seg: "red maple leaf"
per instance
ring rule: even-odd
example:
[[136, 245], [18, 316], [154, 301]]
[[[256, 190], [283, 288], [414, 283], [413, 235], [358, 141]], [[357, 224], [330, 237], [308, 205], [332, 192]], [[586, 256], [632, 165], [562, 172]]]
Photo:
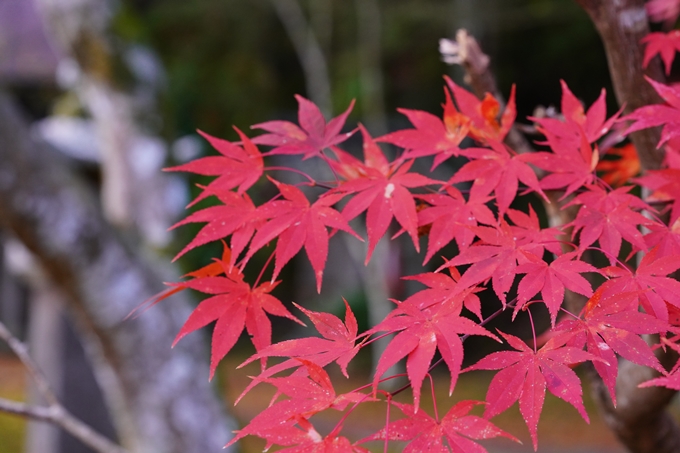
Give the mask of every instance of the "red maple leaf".
[[206, 208], [193, 213], [183, 220], [173, 225], [171, 229], [190, 223], [198, 223], [207, 222], [190, 242], [174, 257], [173, 262], [189, 251], [201, 245], [233, 235], [231, 241], [233, 251], [229, 263], [233, 266], [235, 260], [245, 247], [255, 231], [255, 222], [251, 221], [256, 208], [249, 196], [245, 193], [239, 194], [231, 191], [206, 189], [210, 193], [216, 196], [222, 204]]
[[476, 323], [460, 315], [464, 295], [457, 298], [446, 298], [443, 302], [421, 307], [417, 299], [402, 302], [378, 325], [365, 333], [369, 335], [376, 332], [399, 332], [390, 342], [379, 359], [374, 377], [374, 390], [378, 386], [380, 377], [391, 367], [404, 357], [408, 356], [406, 363], [407, 374], [413, 390], [415, 407], [419, 407], [421, 387], [436, 349], [438, 349], [451, 374], [450, 392], [452, 392], [460, 372], [463, 356], [463, 344], [458, 334], [482, 335], [498, 340], [495, 336]]
[[644, 78], [652, 85], [657, 92], [666, 103], [666, 105], [661, 104], [647, 105], [637, 109], [622, 119], [635, 121], [624, 131], [624, 135], [646, 128], [655, 127], [663, 125], [661, 137], [657, 147], [674, 138], [680, 138], [680, 92], [676, 86], [670, 86], [659, 83], [647, 77]]
[[350, 181], [373, 176], [391, 174], [393, 166], [397, 166], [401, 162], [390, 164], [378, 146], [374, 142], [370, 144], [370, 137], [367, 132], [363, 133], [364, 127], [360, 125], [364, 138], [369, 137], [369, 143], [364, 143], [363, 149], [364, 157], [364, 162], [337, 147], [331, 148], [337, 157], [337, 160], [328, 160], [336, 174], [346, 181]]
[[579, 378], [569, 365], [597, 358], [579, 348], [564, 346], [554, 338], [549, 341], [537, 352], [517, 337], [498, 331], [503, 337], [516, 351], [503, 351], [490, 354], [463, 371], [482, 370], [500, 370], [491, 381], [486, 397], [487, 405], [484, 415], [485, 418], [490, 418], [508, 409], [518, 399], [520, 410], [530, 432], [535, 450], [537, 449], [537, 428], [544, 401], [546, 388], [554, 395], [574, 406], [582, 417], [589, 422], [582, 400], [582, 390]]
[[294, 186], [282, 183], [270, 178], [279, 190], [284, 200], [275, 199], [259, 207], [254, 215], [258, 219], [268, 220], [258, 227], [245, 258], [245, 263], [261, 248], [277, 237], [276, 260], [272, 280], [276, 278], [285, 264], [299, 252], [303, 246], [314, 270], [317, 284], [317, 289], [320, 293], [323, 272], [328, 254], [328, 245], [329, 235], [327, 229], [329, 227], [347, 232], [363, 241], [350, 227], [344, 217], [337, 211], [330, 207], [339, 201], [344, 195], [336, 193], [323, 196], [311, 205], [302, 191]]
[[524, 160], [550, 173], [540, 180], [540, 188], [547, 190], [566, 188], [563, 198], [569, 195], [585, 185], [594, 183], [596, 179], [596, 168], [599, 161], [599, 152], [596, 146], [592, 148], [582, 128], [579, 133], [580, 143], [576, 146], [566, 145], [548, 130], [543, 131], [553, 152], [539, 152], [526, 154]]
[[637, 225], [646, 225], [653, 222], [631, 208], [647, 207], [647, 205], [637, 198], [627, 193], [633, 186], [622, 187], [611, 192], [607, 192], [596, 186], [586, 186], [587, 191], [575, 197], [569, 204], [580, 204], [581, 206], [575, 219], [566, 226], [573, 226], [572, 239], [580, 232], [579, 245], [581, 251], [599, 240], [600, 248], [605, 252], [612, 265], [617, 261], [623, 238], [638, 250], [645, 250], [646, 246], [641, 232], [637, 229]]
[[666, 376], [661, 377], [657, 378], [641, 383], [638, 387], [644, 388], [654, 386], [660, 386], [675, 390], [680, 390], [680, 372], [677, 371], [670, 373]]
[[254, 288], [244, 281], [242, 275], [233, 268], [230, 272], [228, 263], [220, 262], [224, 269], [225, 277], [214, 276], [198, 277], [186, 282], [175, 284], [183, 288], [190, 288], [213, 296], [202, 301], [191, 314], [182, 327], [173, 343], [173, 346], [187, 334], [203, 327], [213, 321], [217, 321], [212, 336], [211, 361], [211, 379], [219, 362], [233, 347], [245, 326], [257, 351], [271, 344], [271, 324], [266, 313], [287, 318], [305, 325], [289, 312], [278, 299], [269, 294], [278, 284], [266, 282]]
[[488, 195], [493, 191], [495, 195], [500, 217], [506, 212], [516, 195], [520, 181], [548, 201], [540, 186], [534, 170], [527, 163], [529, 154], [517, 154], [505, 145], [489, 139], [490, 148], [466, 148], [460, 153], [472, 160], [462, 166], [446, 184], [453, 184], [466, 181], [474, 181], [470, 193], [476, 193], [480, 196]]
[[565, 81], [561, 80], [562, 95], [561, 104], [561, 111], [564, 121], [553, 118], [531, 118], [538, 124], [538, 128], [546, 137], [551, 148], [559, 155], [579, 148], [583, 136], [588, 143], [592, 143], [608, 132], [617, 120], [621, 112], [621, 110], [607, 120], [606, 115], [606, 90], [602, 89], [599, 97], [586, 112], [582, 104], [570, 90]]
[[236, 403], [257, 384], [274, 375], [291, 368], [300, 366], [301, 362], [295, 359], [304, 359], [323, 367], [333, 362], [337, 362], [343, 374], [348, 378], [347, 367], [362, 346], [356, 344], [358, 328], [356, 319], [348, 303], [344, 300], [346, 309], [344, 325], [340, 319], [332, 314], [310, 311], [294, 303], [312, 322], [323, 338], [311, 337], [288, 340], [265, 347], [252, 356], [237, 368], [240, 368], [255, 360], [259, 360], [269, 357], [289, 357], [290, 359], [270, 367], [265, 370], [250, 383], [237, 399]]
[[480, 195], [476, 192], [470, 194], [470, 199], [466, 202], [461, 193], [454, 186], [447, 186], [444, 193], [415, 195], [418, 199], [426, 202], [430, 205], [418, 211], [418, 226], [431, 225], [428, 237], [428, 249], [423, 264], [427, 263], [435, 253], [455, 239], [459, 249], [464, 251], [474, 240], [475, 234], [467, 227], [479, 225], [477, 223], [496, 224], [496, 218], [486, 204], [492, 197]]
[[305, 438], [293, 447], [277, 450], [278, 453], [370, 453], [370, 451], [364, 448], [351, 443], [346, 437], [328, 434], [328, 436], [322, 437], [315, 431], [305, 434]]
[[[467, 400], [459, 402], [453, 406], [441, 420], [435, 419], [422, 410], [408, 404], [391, 402], [408, 417], [390, 423], [379, 432], [359, 441], [359, 443], [375, 440], [387, 439], [391, 440], [410, 441], [403, 451], [407, 453], [448, 453], [452, 450], [455, 453], [471, 452], [478, 453], [486, 453], [487, 449], [470, 439], [488, 439], [502, 436], [519, 443], [518, 439], [502, 430], [486, 419], [472, 415], [466, 415], [476, 406], [485, 402]], [[445, 444], [445, 440], [450, 450]]]
[[[224, 240], [222, 240], [223, 248], [223, 252], [221, 260], [215, 260], [209, 264], [197, 270], [188, 273], [182, 276], [183, 278], [190, 277], [194, 278], [205, 277], [210, 277], [217, 276], [224, 273], [225, 269], [222, 263], [231, 263], [232, 259], [232, 255], [231, 251]], [[163, 291], [152, 296], [144, 301], [137, 307], [133, 311], [128, 314], [126, 318], [134, 315], [141, 310], [143, 312], [165, 299], [188, 288], [181, 282], [176, 282], [165, 285], [170, 285], [173, 287]], [[238, 273], [238, 269], [233, 269], [230, 264], [228, 268], [228, 273]]]
[[[404, 302], [415, 306], [422, 310], [430, 305], [459, 300], [461, 294], [457, 286], [460, 279], [460, 275], [455, 267], [449, 267], [449, 271], [451, 275], [449, 276], [443, 273], [427, 273], [404, 277], [403, 280], [415, 280], [429, 287], [427, 289], [421, 290], [408, 297]], [[482, 320], [481, 307], [481, 302], [479, 298], [475, 293], [482, 289], [473, 288], [471, 291], [467, 292], [463, 300], [464, 307], [477, 316], [480, 321]]]
[[582, 311], [580, 320], [565, 319], [556, 326], [555, 331], [568, 332], [572, 337], [567, 344], [580, 348], [586, 345], [588, 352], [602, 360], [592, 362], [607, 387], [614, 403], [616, 406], [616, 379], [618, 372], [617, 354], [632, 362], [663, 371], [650, 346], [638, 335], [665, 332], [667, 324], [653, 316], [638, 311], [638, 301], [639, 291], [620, 292], [617, 284], [605, 284], [596, 290]]
[[650, 20], [656, 22], [662, 22], [667, 21], [672, 25], [677, 19], [680, 14], [680, 0], [650, 0], [645, 5], [646, 10]]
[[[278, 378], [268, 378], [263, 381], [275, 386], [279, 394], [287, 395], [289, 399], [276, 402], [261, 412], [251, 420], [249, 424], [237, 433], [227, 445], [227, 447], [247, 435], [253, 435], [267, 439], [268, 443], [266, 449], [273, 444], [282, 433], [281, 428], [288, 430], [293, 428], [292, 422], [300, 424], [309, 432], [309, 427], [307, 419], [315, 414], [330, 408], [342, 411], [350, 404], [371, 399], [368, 395], [356, 392], [352, 392], [337, 395], [330, 379], [325, 370], [315, 363], [302, 359], [297, 359], [307, 370], [306, 375], [296, 375]], [[290, 435], [283, 435], [284, 441], [290, 442]]]
[[460, 150], [459, 145], [470, 129], [470, 119], [455, 110], [449, 91], [445, 88], [446, 103], [444, 105], [444, 113], [443, 120], [427, 112], [416, 110], [398, 109], [398, 111], [408, 117], [415, 129], [400, 130], [378, 138], [377, 141], [391, 143], [408, 150], [404, 158], [407, 159], [435, 155], [433, 169], [450, 157], [459, 155]]
[[646, 44], [643, 62], [643, 67], [646, 68], [652, 58], [658, 54], [661, 58], [664, 64], [667, 76], [670, 75], [671, 68], [676, 52], [680, 50], [680, 31], [674, 30], [668, 33], [656, 32], [651, 32], [640, 41]]
[[516, 272], [517, 260], [526, 260], [523, 251], [530, 251], [533, 247], [531, 243], [521, 245], [510, 226], [505, 221], [501, 220], [499, 225], [493, 227], [479, 226], [470, 228], [481, 239], [441, 266], [439, 270], [447, 267], [471, 264], [458, 281], [457, 291], [461, 292], [491, 278], [494, 291], [500, 300], [505, 303], [506, 295], [512, 285]]
[[538, 256], [543, 256], [544, 251], [547, 250], [557, 255], [562, 255], [561, 242], [557, 239], [562, 233], [560, 229], [555, 227], [541, 228], [538, 216], [534, 210], [531, 204], [529, 204], [528, 213], [513, 209], [508, 209], [506, 213], [507, 217], [515, 224], [509, 226], [517, 242], [525, 251], [529, 251]]
[[549, 264], [545, 261], [532, 253], [525, 253], [528, 262], [518, 265], [516, 273], [527, 273], [520, 281], [518, 287], [518, 300], [514, 310], [514, 317], [520, 309], [540, 291], [543, 301], [546, 305], [550, 314], [553, 327], [554, 327], [558, 313], [564, 299], [565, 288], [587, 297], [592, 296], [593, 292], [590, 283], [579, 274], [586, 272], [599, 272], [597, 268], [579, 259], [577, 252], [571, 252], [559, 256]]
[[665, 277], [680, 268], [680, 256], [672, 256], [658, 257], [658, 248], [654, 248], [644, 255], [635, 271], [615, 266], [602, 269], [603, 273], [612, 279], [612, 285], [616, 285], [621, 292], [632, 291], [640, 291], [640, 302], [646, 312], [653, 315], [663, 321], [668, 321], [669, 317], [666, 302], [680, 308], [680, 282], [672, 278]]
[[413, 160], [408, 161], [402, 165], [397, 164], [389, 166], [381, 150], [362, 125], [360, 127], [364, 140], [365, 162], [360, 173], [355, 177], [343, 183], [336, 189], [337, 193], [346, 194], [355, 194], [341, 210], [348, 222], [364, 211], [367, 210], [366, 225], [369, 242], [366, 260], [367, 264], [375, 247], [387, 230], [393, 218], [402, 226], [411, 237], [415, 247], [419, 252], [418, 227], [418, 219], [415, 201], [413, 196], [408, 189], [428, 185], [441, 183], [417, 173], [409, 173]]
[[355, 132], [340, 133], [354, 104], [353, 100], [346, 111], [327, 123], [316, 105], [302, 96], [295, 95], [299, 105], [298, 118], [300, 126], [288, 121], [270, 121], [253, 125], [253, 129], [263, 129], [271, 133], [259, 136], [253, 139], [254, 143], [275, 147], [267, 154], [303, 154], [303, 160], [319, 154], [326, 148], [344, 141]]
[[[649, 380], [639, 385], [638, 387], [662, 386], [668, 388], [676, 390], [680, 390], [680, 360], [678, 360], [669, 373], [664, 371], [665, 376]], [[677, 342], [678, 338], [677, 336], [672, 339], [665, 337], [661, 337], [661, 347], [669, 346], [676, 354], [680, 353], [680, 346]], [[674, 311], [674, 318], [672, 322], [673, 325], [677, 326], [680, 319], [680, 310], [674, 307], [670, 306]]]
[[670, 222], [673, 223], [680, 217], [680, 169], [668, 168], [670, 169], [654, 170], [647, 171], [646, 174], [636, 179], [636, 183], [653, 191], [647, 198], [647, 201], [654, 202], [671, 202], [671, 215]]
[[[500, 103], [489, 93], [486, 93], [484, 99], [480, 101], [476, 96], [464, 89], [454, 83], [448, 76], [443, 76], [446, 82], [453, 93], [457, 105], [461, 113], [470, 119], [470, 128], [469, 133], [470, 137], [481, 143], [487, 143], [488, 140], [492, 140], [502, 142], [512, 126], [516, 117], [515, 94], [515, 85], [512, 86], [510, 97], [503, 113], [500, 115]], [[500, 124], [498, 120], [500, 116]]]
[[198, 159], [185, 164], [164, 169], [164, 171], [183, 171], [208, 176], [219, 176], [206, 187], [211, 191], [205, 191], [192, 202], [192, 205], [215, 192], [226, 191], [237, 188], [240, 195], [253, 185], [263, 175], [263, 157], [253, 142], [241, 132], [238, 128], [234, 127], [242, 142], [242, 147], [237, 144], [211, 136], [199, 130], [198, 133], [208, 140], [211, 145], [223, 156], [210, 156]]
[[658, 248], [657, 253], [657, 257], [676, 256], [680, 255], [680, 219], [676, 219], [670, 226], [660, 223], [654, 223], [646, 226], [650, 231], [644, 238], [645, 242], [649, 248]]

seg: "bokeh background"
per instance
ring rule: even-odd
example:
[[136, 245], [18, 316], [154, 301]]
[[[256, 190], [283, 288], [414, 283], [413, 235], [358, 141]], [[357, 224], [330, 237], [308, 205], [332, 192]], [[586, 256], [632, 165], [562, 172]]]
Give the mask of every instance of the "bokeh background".
[[[219, 137], [236, 140], [234, 125], [252, 135], [250, 125], [274, 119], [297, 120], [296, 93], [314, 100], [327, 115], [337, 115], [355, 98], [356, 104], [347, 124], [364, 123], [374, 136], [409, 125], [395, 108], [421, 109], [440, 115], [444, 73], [463, 84], [463, 69], [443, 63], [437, 47], [440, 38], [453, 38], [458, 28], [468, 29], [489, 56], [500, 90], [507, 95], [513, 82], [517, 85], [518, 118], [521, 122], [539, 106], [559, 105], [562, 78], [588, 106], [610, 83], [602, 45], [587, 15], [571, 0], [343, 0], [0, 0], [0, 90], [9, 94], [26, 116], [32, 138], [64, 157], [100, 200], [99, 208], [128, 245], [156, 257], [154, 262], [168, 263], [200, 226], [187, 226], [168, 233], [167, 228], [181, 218], [199, 180], [159, 170], [212, 152], [195, 132], [197, 128]], [[88, 345], [54, 282], [40, 270], [40, 264], [11, 231], [0, 229], [0, 320], [29, 345], [67, 407], [105, 435], [116, 439], [116, 423], [110, 415], [87, 353]], [[381, 244], [368, 270], [362, 267], [364, 249], [335, 238], [322, 294], [317, 295], [308, 277], [309, 264], [302, 255], [285, 269], [277, 296], [287, 303], [293, 300], [311, 309], [343, 314], [341, 296], [347, 297], [364, 327], [382, 315], [374, 300], [405, 296], [411, 289], [395, 276], [420, 272], [411, 263], [420, 261], [407, 243]], [[617, 452], [618, 448], [589, 402], [592, 423], [588, 427], [571, 407], [548, 397], [539, 432], [541, 452]], [[71, 437], [47, 425], [0, 413], [0, 453], [37, 452], [46, 453], [90, 451]], [[216, 399], [224, 400], [235, 425], [245, 422], [266, 404], [271, 393], [261, 388], [234, 409], [231, 403], [248, 381], [248, 371], [233, 369], [252, 352], [249, 342], [245, 341], [224, 363], [214, 383]], [[39, 403], [21, 363], [0, 344], [0, 397]], [[477, 375], [460, 379], [454, 399], [447, 398], [442, 384], [440, 404], [445, 407], [460, 399], [483, 398], [490, 375]], [[516, 407], [497, 419], [498, 424], [524, 440], [524, 448], [489, 442], [490, 451], [527, 451], [528, 435]], [[189, 253], [176, 264], [182, 274], [207, 264], [221, 249], [210, 244]], [[384, 415], [377, 406], [375, 412], [351, 418], [347, 430], [363, 437], [369, 420], [378, 427]], [[339, 383], [347, 389], [367, 378], [372, 358], [360, 355], [353, 369], [356, 381]], [[275, 324], [275, 341], [300, 334], [291, 322]], [[265, 199], [273, 190], [263, 182], [253, 188], [253, 198]], [[258, 451], [264, 445], [256, 440], [242, 443], [241, 451]], [[149, 316], [175, 302], [171, 299], [140, 316]], [[608, 94], [608, 112], [616, 110], [614, 98]], [[357, 143], [350, 139], [346, 148], [358, 154]], [[487, 346], [474, 344], [473, 355]], [[296, 165], [282, 158], [276, 164]], [[309, 164], [305, 171], [321, 171]]]

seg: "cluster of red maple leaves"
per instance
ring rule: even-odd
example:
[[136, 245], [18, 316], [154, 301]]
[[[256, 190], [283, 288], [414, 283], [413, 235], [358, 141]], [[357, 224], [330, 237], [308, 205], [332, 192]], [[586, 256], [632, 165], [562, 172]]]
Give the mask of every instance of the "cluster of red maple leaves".
[[[659, 371], [660, 377], [644, 384], [680, 389], [680, 364], [666, 371], [652, 352], [658, 345], [680, 351], [680, 282], [669, 276], [680, 268], [680, 89], [649, 80], [666, 104], [646, 106], [625, 117], [606, 117], [604, 92], [586, 111], [564, 82], [560, 116], [531, 119], [542, 136], [544, 151], [520, 154], [504, 143], [516, 117], [514, 86], [505, 110], [490, 94], [480, 100], [447, 78], [442, 117], [421, 111], [400, 109], [414, 127], [373, 139], [362, 125], [352, 132], [341, 132], [352, 107], [327, 123], [315, 104], [298, 95], [299, 123], [272, 121], [252, 126], [267, 132], [251, 139], [237, 129], [240, 141], [232, 142], [202, 134], [219, 153], [170, 169], [217, 177], [202, 189], [196, 201], [213, 196], [218, 204], [197, 211], [176, 225], [206, 223], [179, 255], [208, 242], [224, 240], [224, 256], [175, 284], [171, 292], [189, 288], [208, 295], [190, 316], [175, 340], [214, 321], [211, 372], [231, 349], [245, 328], [257, 352], [246, 363], [260, 359], [263, 369], [242, 394], [263, 383], [276, 387], [278, 397], [235, 436], [231, 443], [250, 434], [290, 452], [364, 452], [363, 442], [378, 440], [408, 442], [407, 452], [486, 452], [475, 440], [502, 436], [517, 440], [488, 421], [517, 402], [536, 448], [538, 423], [547, 390], [575, 407], [586, 421], [581, 382], [571, 366], [589, 360], [604, 381], [615, 404], [618, 356]], [[338, 230], [363, 240], [349, 224], [365, 212], [368, 262], [378, 241], [386, 235], [394, 219], [419, 251], [419, 235], [428, 234], [423, 266], [451, 242], [458, 251], [434, 271], [406, 277], [426, 287], [396, 305], [383, 321], [361, 334], [348, 303], [344, 321], [333, 315], [298, 307], [321, 335], [271, 344], [270, 314], [301, 322], [271, 293], [282, 268], [305, 247], [320, 292], [330, 237]], [[449, 371], [451, 393], [461, 372], [497, 369], [484, 401], [461, 401], [441, 417], [419, 409], [422, 385], [432, 368], [436, 350]], [[504, 310], [531, 311], [532, 304], [545, 304], [551, 317], [550, 335], [544, 344], [528, 343], [505, 332], [486, 330], [478, 291], [491, 287]], [[342, 419], [330, 433], [322, 436], [310, 421], [315, 414], [330, 409], [349, 413], [363, 403], [380, 399], [405, 415], [367, 438], [352, 441], [342, 435]], [[664, 126], [660, 145], [666, 148], [665, 168], [632, 178], [637, 169], [632, 148], [599, 150], [597, 143], [619, 124], [629, 125], [623, 135], [647, 127]], [[359, 350], [385, 334], [394, 334], [378, 362], [372, 383], [348, 393], [337, 395], [325, 367], [337, 362], [343, 374]], [[322, 159], [335, 175], [334, 181], [319, 181], [300, 171], [300, 184], [286, 184], [266, 175], [265, 157], [278, 154], [301, 155], [303, 159]], [[543, 228], [531, 206], [527, 213], [511, 208], [514, 200], [529, 193], [578, 212], [571, 223]], [[385, 372], [404, 358], [414, 403], [395, 403], [392, 394], [380, 388]], [[469, 335], [485, 336], [508, 345], [463, 370], [464, 340]], [[411, 170], [415, 159], [432, 158], [432, 170], [453, 156], [468, 159], [446, 182]], [[272, 244], [271, 256], [254, 284], [247, 283], [242, 272], [254, 254]], [[266, 176], [279, 192], [274, 198], [256, 207], [247, 191]], [[358, 129], [363, 139], [363, 161], [338, 147]], [[580, 313], [570, 313], [564, 303], [566, 290], [589, 299]], [[647, 60], [659, 49], [668, 61], [660, 36], [650, 35]], [[378, 145], [387, 142], [401, 150], [391, 162]], [[656, 334], [660, 344], [650, 346], [640, 335]], [[273, 258], [274, 264], [269, 282], [259, 283]], [[485, 406], [482, 417], [468, 414], [477, 405]], [[643, 186], [652, 194], [644, 200], [635, 194]], [[315, 188], [316, 198], [310, 201], [303, 187]], [[627, 157], [616, 160], [601, 160], [606, 153]], [[474, 146], [460, 147], [465, 138]], [[267, 365], [272, 356], [283, 360]], [[257, 146], [270, 147], [263, 154]]]

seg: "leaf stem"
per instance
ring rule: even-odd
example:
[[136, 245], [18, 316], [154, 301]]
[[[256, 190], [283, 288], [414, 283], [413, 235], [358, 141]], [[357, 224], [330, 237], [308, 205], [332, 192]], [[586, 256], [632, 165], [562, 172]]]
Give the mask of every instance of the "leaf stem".
[[433, 379], [431, 373], [428, 372], [427, 375], [430, 381], [431, 393], [433, 404], [433, 408], [435, 419], [438, 423], [439, 421], [438, 408], [437, 406], [435, 393], [434, 388], [434, 384]]
[[279, 166], [267, 166], [269, 167], [264, 167], [263, 171], [289, 171], [304, 176], [308, 181], [314, 185], [316, 185], [316, 182], [311, 176], [304, 172], [300, 170], [291, 167]]
[[256, 288], [261, 280], [265, 270], [266, 270], [275, 254], [275, 250], [273, 250], [266, 262], [263, 266], [254, 284], [253, 283], [253, 288]]
[[529, 305], [525, 305], [525, 309], [528, 314], [529, 317], [532, 330], [533, 344], [534, 354], [538, 353], [537, 352], [537, 339], [535, 326], [533, 318], [530, 309]]

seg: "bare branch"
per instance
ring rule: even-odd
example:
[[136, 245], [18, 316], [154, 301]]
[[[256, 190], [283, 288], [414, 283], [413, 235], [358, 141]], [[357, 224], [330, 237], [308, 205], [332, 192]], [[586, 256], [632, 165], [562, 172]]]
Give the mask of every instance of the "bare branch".
[[0, 398], [0, 410], [5, 412], [55, 424], [91, 448], [100, 453], [127, 453], [127, 451], [105, 437], [98, 433], [78, 419], [74, 417], [61, 405], [46, 378], [28, 353], [28, 348], [9, 331], [0, 320], [0, 336], [10, 347], [24, 365], [37, 385], [39, 392], [49, 403], [48, 407], [34, 406], [23, 403]]
[[55, 393], [49, 384], [50, 383], [29, 354], [28, 348], [11, 333], [0, 320], [0, 337], [5, 341], [27, 369], [35, 383], [40, 393], [47, 401], [49, 405], [58, 405], [59, 403]]
[[381, 13], [379, 3], [375, 0], [355, 0], [355, 9], [357, 16], [357, 24], [358, 44], [357, 49], [359, 61], [361, 96], [362, 100], [361, 105], [366, 124], [374, 135], [384, 135], [389, 131], [385, 111], [383, 76], [381, 62], [382, 58], [381, 43]]

